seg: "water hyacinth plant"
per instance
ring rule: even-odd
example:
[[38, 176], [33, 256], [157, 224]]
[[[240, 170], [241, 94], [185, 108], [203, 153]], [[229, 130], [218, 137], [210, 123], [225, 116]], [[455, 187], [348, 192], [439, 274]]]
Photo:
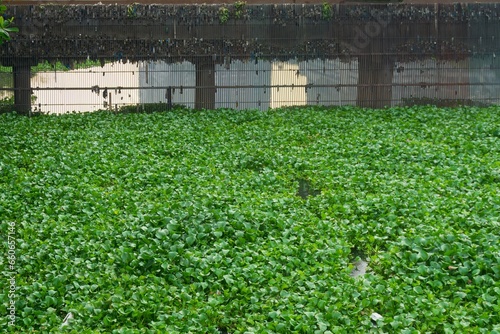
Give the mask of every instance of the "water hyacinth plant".
[[[499, 108], [439, 108], [427, 106], [371, 110], [352, 107], [332, 108], [313, 107], [283, 108], [266, 112], [223, 110], [195, 112], [179, 109], [163, 113], [112, 114], [107, 112], [26, 118], [10, 114], [0, 115], [0, 217], [2, 235], [15, 231], [16, 322], [10, 326], [6, 317], [0, 318], [0, 327], [12, 333], [40, 332], [127, 333], [499, 333], [500, 329], [500, 137]], [[361, 257], [369, 264], [365, 274], [353, 278], [354, 265]], [[6, 289], [0, 292], [0, 311], [5, 315], [10, 302]], [[9, 273], [5, 255], [0, 261], [4, 277]], [[8, 243], [2, 242], [0, 251], [7, 255]]]

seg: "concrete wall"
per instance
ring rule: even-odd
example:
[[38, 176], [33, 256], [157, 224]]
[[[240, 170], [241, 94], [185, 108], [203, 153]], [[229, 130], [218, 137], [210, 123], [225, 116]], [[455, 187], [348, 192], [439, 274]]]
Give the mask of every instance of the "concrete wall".
[[470, 59], [470, 68], [469, 72], [470, 84], [470, 97], [472, 100], [483, 101], [484, 103], [495, 104], [500, 104], [500, 59], [494, 54], [475, 56]]
[[355, 105], [357, 96], [358, 68], [358, 63], [355, 58], [346, 62], [339, 59], [331, 60], [314, 59], [314, 60], [300, 62], [300, 72], [306, 74], [307, 81], [310, 86], [307, 90], [307, 104], [316, 105]]
[[271, 84], [272, 68], [272, 64], [267, 61], [261, 61], [253, 59], [246, 61], [237, 60], [231, 61], [228, 59], [226, 63], [221, 65], [216, 65], [216, 85], [221, 86], [234, 86], [234, 88], [222, 88], [217, 90], [215, 108], [252, 109], [258, 109], [267, 110], [271, 105], [271, 93], [269, 88], [264, 88], [260, 86], [267, 86]]
[[401, 62], [396, 63], [394, 74], [392, 94], [393, 105], [401, 104], [405, 100], [422, 98], [446, 100], [468, 100], [472, 98], [470, 94], [469, 63], [469, 59], [454, 61], [442, 61], [434, 59], [421, 60], [423, 61]]
[[[167, 103], [166, 88], [158, 89], [151, 89], [155, 87], [160, 87], [177, 86], [178, 88], [172, 91], [172, 103], [185, 105], [189, 107], [194, 107], [195, 95], [195, 91], [193, 88], [195, 85], [195, 66], [191, 63], [186, 61], [177, 63], [167, 63], [162, 61], [156, 62], [141, 62], [139, 66], [139, 85], [141, 89], [139, 92], [139, 103]], [[179, 88], [181, 85], [183, 88]]]

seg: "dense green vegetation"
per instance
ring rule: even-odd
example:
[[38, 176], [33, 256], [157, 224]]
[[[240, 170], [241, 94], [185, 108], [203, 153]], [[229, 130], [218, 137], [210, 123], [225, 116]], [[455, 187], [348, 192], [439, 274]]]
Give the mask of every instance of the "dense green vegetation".
[[[16, 250], [16, 327], [8, 327], [8, 318], [1, 316], [0, 327], [16, 332], [143, 333], [500, 333], [500, 107], [441, 109], [429, 106], [370, 110], [354, 108], [284, 108], [267, 112], [222, 110], [194, 112], [188, 110], [143, 114], [94, 113], [77, 115], [26, 117], [0, 114], [0, 216], [2, 236], [15, 222]], [[370, 270], [358, 278], [350, 276], [356, 256], [368, 257]], [[0, 312], [7, 315], [9, 302], [6, 289], [0, 290]], [[299, 184], [306, 182], [315, 196], [298, 196]], [[7, 256], [0, 257], [3, 276], [8, 277]], [[60, 327], [68, 311], [75, 315], [69, 326]], [[375, 324], [369, 317], [374, 311], [384, 317]], [[7, 242], [1, 243], [0, 251], [7, 255]]]
[[6, 13], [7, 7], [3, 5], [1, 0], [0, 1], [0, 45], [1, 45], [5, 42], [10, 40], [11, 38], [11, 34], [19, 31], [19, 29], [18, 28], [13, 26], [14, 17], [8, 18], [4, 17], [5, 11]]

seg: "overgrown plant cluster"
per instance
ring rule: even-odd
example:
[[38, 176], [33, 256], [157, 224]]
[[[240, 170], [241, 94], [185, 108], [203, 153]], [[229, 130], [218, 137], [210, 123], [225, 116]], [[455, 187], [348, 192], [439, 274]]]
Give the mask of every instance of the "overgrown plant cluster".
[[322, 9], [321, 11], [323, 20], [327, 20], [331, 19], [333, 14], [333, 10], [332, 5], [327, 2], [323, 2], [322, 5]]
[[[6, 233], [8, 221], [16, 224], [17, 320], [14, 327], [7, 327], [6, 317], [0, 317], [0, 327], [14, 333], [303, 333], [500, 333], [500, 108], [439, 108], [427, 106], [371, 110], [348, 107], [330, 109], [317, 107], [283, 108], [266, 112], [224, 110], [196, 112], [180, 109], [162, 113], [114, 114], [108, 112], [27, 118], [10, 114], [0, 115], [0, 208], [1, 234]], [[368, 272], [356, 278], [350, 275], [359, 256], [368, 262]], [[0, 292], [0, 312], [6, 315], [7, 297]], [[5, 268], [5, 257], [0, 257], [0, 268]], [[0, 251], [5, 255], [7, 244], [3, 242]]]
[[[233, 10], [233, 14], [235, 19], [241, 19], [244, 17], [245, 13], [246, 2], [244, 1], [237, 1], [234, 3]], [[218, 9], [219, 22], [223, 24], [227, 22], [230, 18], [231, 14], [231, 12], [229, 8], [223, 5]]]

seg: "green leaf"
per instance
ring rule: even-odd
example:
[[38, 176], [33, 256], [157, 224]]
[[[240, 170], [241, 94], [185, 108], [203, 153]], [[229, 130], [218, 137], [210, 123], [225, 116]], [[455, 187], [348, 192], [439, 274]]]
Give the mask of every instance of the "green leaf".
[[196, 240], [196, 236], [194, 235], [190, 235], [186, 237], [186, 242], [188, 246], [189, 246], [193, 245]]

